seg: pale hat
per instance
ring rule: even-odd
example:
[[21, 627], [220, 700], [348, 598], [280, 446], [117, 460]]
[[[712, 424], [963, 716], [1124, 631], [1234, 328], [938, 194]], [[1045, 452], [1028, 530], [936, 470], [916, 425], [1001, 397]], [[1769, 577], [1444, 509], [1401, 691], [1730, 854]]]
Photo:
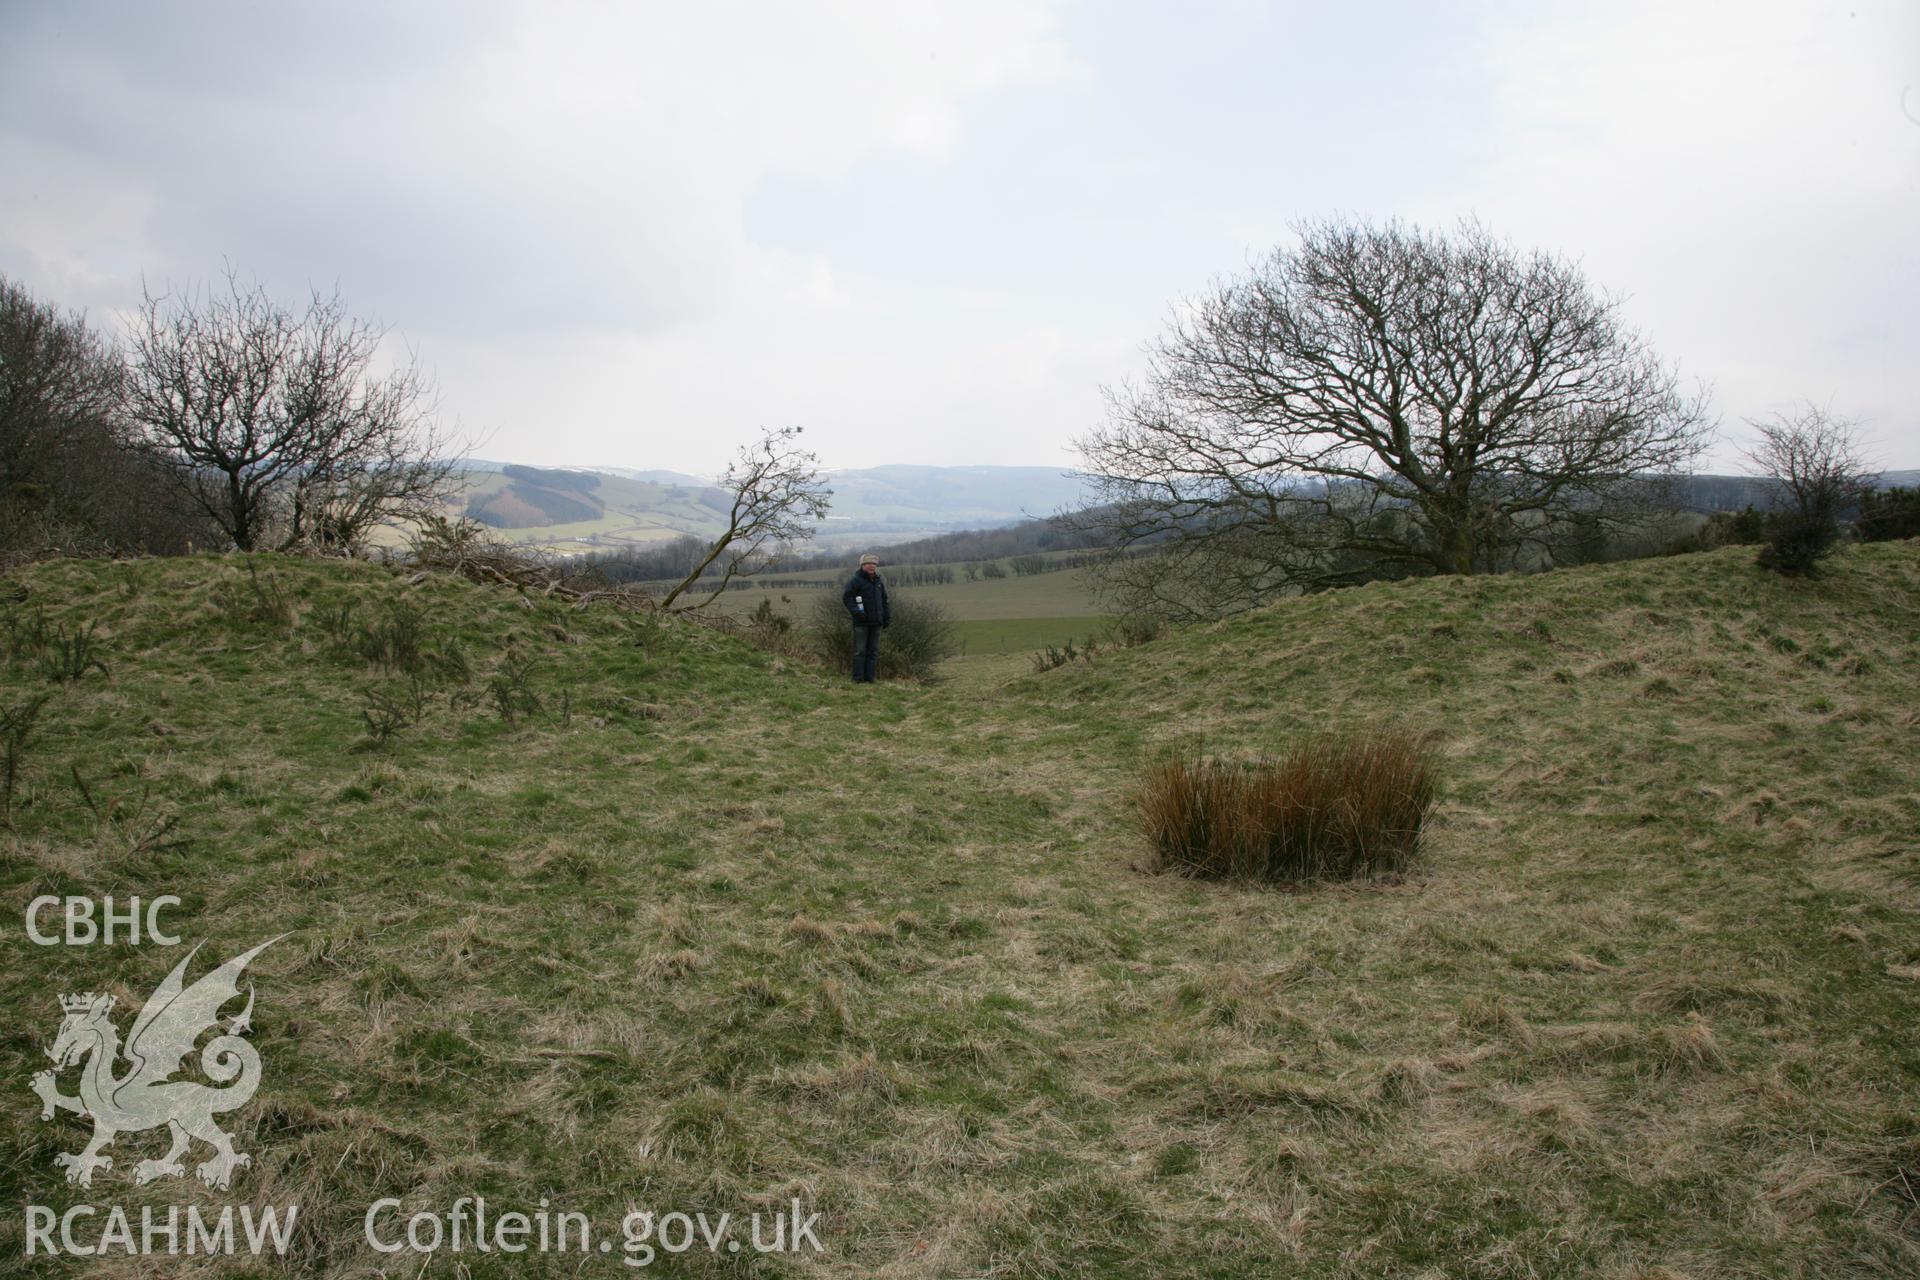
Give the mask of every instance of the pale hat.
[[867, 553], [862, 555], [859, 562], [862, 567], [870, 563], [877, 565], [880, 559], [874, 553]]

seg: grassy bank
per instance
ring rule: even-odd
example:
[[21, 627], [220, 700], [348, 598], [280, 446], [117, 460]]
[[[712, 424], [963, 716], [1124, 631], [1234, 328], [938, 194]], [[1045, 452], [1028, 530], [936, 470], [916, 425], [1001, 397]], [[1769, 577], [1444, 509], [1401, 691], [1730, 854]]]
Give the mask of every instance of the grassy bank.
[[[932, 688], [851, 686], [694, 625], [561, 606], [439, 577], [282, 559], [56, 563], [24, 570], [4, 703], [50, 695], [23, 758], [0, 875], [8, 900], [0, 1073], [18, 1086], [0, 1121], [0, 1190], [10, 1204], [299, 1202], [296, 1272], [416, 1275], [424, 1259], [371, 1252], [360, 1219], [379, 1196], [442, 1210], [464, 1194], [527, 1210], [542, 1196], [611, 1224], [632, 1206], [741, 1214], [802, 1202], [827, 1252], [788, 1260], [690, 1251], [669, 1274], [1536, 1276], [1908, 1275], [1918, 1266], [1920, 792], [1920, 546], [1854, 548], [1819, 583], [1782, 583], [1732, 551], [1535, 576], [1385, 584], [1311, 597], [1052, 672]], [[27, 901], [41, 894], [181, 896], [171, 924], [216, 959], [285, 933], [254, 965], [263, 1085], [234, 1127], [252, 1162], [227, 1197], [188, 1179], [134, 1187], [127, 1174], [164, 1140], [128, 1134], [90, 1192], [63, 1185], [52, 1158], [86, 1140], [78, 1117], [43, 1122], [26, 1086], [59, 1024], [55, 993], [104, 988], [137, 1005], [180, 957], [165, 947], [32, 947], [19, 925]], [[1424, 865], [1399, 882], [1277, 893], [1148, 876], [1129, 801], [1144, 761], [1169, 746], [1253, 753], [1307, 731], [1385, 721], [1444, 734], [1444, 798]], [[617, 1258], [438, 1257], [427, 1275], [615, 1274]], [[55, 684], [22, 619], [36, 612], [55, 636], [89, 623], [104, 667]], [[367, 712], [386, 698], [411, 722], [373, 746]], [[412, 617], [419, 661], [389, 665], [392, 620]], [[151, 1274], [140, 1263], [69, 1261], [67, 1274]], [[0, 1217], [0, 1257], [20, 1257], [20, 1219]]]

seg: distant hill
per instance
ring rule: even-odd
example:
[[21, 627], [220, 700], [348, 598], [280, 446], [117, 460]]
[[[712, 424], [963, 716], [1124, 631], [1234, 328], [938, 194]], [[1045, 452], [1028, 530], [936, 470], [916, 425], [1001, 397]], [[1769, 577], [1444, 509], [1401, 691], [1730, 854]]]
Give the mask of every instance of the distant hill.
[[702, 487], [712, 484], [710, 479], [670, 470], [656, 469], [640, 469], [612, 466], [572, 467], [572, 469], [603, 473], [630, 479], [662, 484]]
[[466, 514], [491, 528], [542, 527], [561, 523], [594, 520], [605, 516], [605, 508], [594, 492], [599, 486], [599, 477], [591, 473], [547, 470], [509, 465], [500, 470], [504, 482], [498, 489], [469, 495]]
[[[464, 467], [465, 488], [448, 513], [468, 515], [512, 540], [568, 553], [606, 551], [688, 535], [707, 538], [719, 531], [730, 497], [710, 481], [672, 470], [613, 467], [546, 468], [475, 459]], [[994, 466], [941, 467], [897, 464], [828, 472], [833, 504], [815, 539], [823, 548], [842, 549], [854, 543], [899, 549], [905, 544], [1006, 529], [1081, 506], [1087, 498], [1079, 477], [1058, 468]], [[1772, 483], [1756, 477], [1702, 474], [1675, 480], [1674, 501], [1680, 508], [1703, 513], [1769, 506]], [[1059, 545], [1057, 537], [1036, 525], [1012, 550], [1044, 549]], [[1920, 470], [1885, 471], [1878, 479], [1882, 486], [1920, 485]], [[1010, 552], [977, 549], [954, 552], [957, 559]], [[919, 560], [944, 543], [914, 548]]]
[[[1706, 514], [1723, 511], [1738, 511], [1750, 505], [1763, 510], [1769, 508], [1779, 487], [1777, 482], [1763, 477], [1707, 474], [1677, 478], [1673, 483], [1677, 504], [1683, 509]], [[1884, 471], [1875, 477], [1875, 483], [1879, 488], [1910, 487], [1920, 482], [1920, 470]]]
[[718, 529], [728, 496], [711, 486], [636, 479], [607, 472], [499, 464], [464, 469], [462, 490], [448, 512], [473, 518], [512, 540], [572, 552], [649, 542], [685, 534], [704, 535]]
[[[674, 471], [621, 468], [546, 468], [480, 460], [464, 467], [464, 489], [448, 512], [477, 520], [511, 540], [567, 552], [603, 551], [685, 535], [710, 536], [719, 531], [731, 497], [712, 483]], [[964, 530], [1001, 527], [1079, 504], [1080, 482], [1056, 468], [1031, 467], [891, 465], [829, 472], [832, 508], [816, 537], [823, 545], [903, 540]]]
[[1063, 508], [1084, 503], [1082, 480], [1057, 468], [989, 466], [942, 467], [886, 464], [875, 468], [839, 470], [828, 474], [834, 493], [833, 516], [880, 531], [931, 531], [998, 526], [1031, 517], [1043, 517]]

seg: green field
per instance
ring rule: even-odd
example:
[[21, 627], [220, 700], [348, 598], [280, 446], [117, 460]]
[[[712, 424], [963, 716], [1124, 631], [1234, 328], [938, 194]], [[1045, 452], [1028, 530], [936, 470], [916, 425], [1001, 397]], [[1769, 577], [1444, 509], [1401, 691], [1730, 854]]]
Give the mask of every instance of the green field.
[[[209, 967], [276, 936], [248, 971], [260, 1091], [222, 1121], [251, 1160], [224, 1193], [185, 1176], [134, 1181], [165, 1136], [124, 1131], [89, 1188], [66, 1183], [56, 1160], [89, 1140], [80, 1115], [42, 1116], [30, 1087], [62, 1028], [61, 993], [108, 992], [121, 1035], [186, 947], [31, 945], [16, 922], [0, 942], [0, 1075], [15, 1087], [0, 1128], [0, 1258], [23, 1259], [25, 1207], [299, 1205], [285, 1260], [26, 1260], [41, 1275], [564, 1277], [625, 1274], [619, 1255], [378, 1254], [363, 1234], [368, 1205], [389, 1196], [411, 1214], [484, 1195], [495, 1214], [553, 1203], [608, 1229], [630, 1211], [818, 1214], [818, 1256], [692, 1251], [657, 1263], [670, 1276], [1525, 1278], [1909, 1277], [1920, 1273], [1920, 845], [1920, 543], [1854, 546], [1812, 583], [1766, 575], [1746, 548], [1534, 575], [1404, 581], [1308, 596], [1041, 674], [1006, 653], [947, 683], [863, 685], [707, 626], [361, 563], [263, 556], [40, 563], [6, 575], [0, 709], [16, 727], [0, 876], [15, 922], [37, 896], [181, 898], [167, 922]], [[1143, 766], [1171, 749], [1245, 758], [1324, 730], [1382, 724], [1436, 732], [1443, 799], [1414, 872], [1374, 883], [1259, 889], [1155, 875], [1134, 814]], [[1064, 619], [1039, 579], [1025, 623]]]
[[[974, 680], [984, 671], [1002, 671], [998, 658], [1021, 654], [1023, 662], [1049, 645], [1064, 646], [1070, 638], [1077, 644], [1100, 632], [1106, 623], [1080, 569], [1030, 575], [895, 588], [898, 596], [937, 601], [953, 620], [958, 655], [948, 678]], [[779, 613], [801, 622], [808, 616], [812, 601], [821, 594], [837, 596], [839, 589], [774, 580], [766, 586], [724, 592], [711, 607], [722, 613], [744, 617], [767, 599]], [[808, 575], [808, 583], [820, 575]]]
[[[1029, 619], [1097, 618], [1101, 612], [1082, 570], [1064, 570], [1029, 575], [917, 586], [891, 585], [891, 590], [938, 602], [957, 621]], [[771, 599], [778, 610], [798, 614], [812, 596], [825, 593], [838, 594], [838, 586], [798, 585], [790, 579], [768, 578], [765, 585], [726, 591], [717, 598], [714, 606], [726, 613], [743, 614], [753, 611], [763, 599]], [[854, 571], [851, 565], [841, 572], [805, 574], [804, 583], [828, 582], [842, 583]]]
[[1017, 654], [1030, 655], [1050, 645], [1063, 647], [1070, 639], [1080, 645], [1099, 632], [1104, 620], [1085, 616], [1054, 618], [973, 619], [957, 623], [955, 629], [962, 656]]

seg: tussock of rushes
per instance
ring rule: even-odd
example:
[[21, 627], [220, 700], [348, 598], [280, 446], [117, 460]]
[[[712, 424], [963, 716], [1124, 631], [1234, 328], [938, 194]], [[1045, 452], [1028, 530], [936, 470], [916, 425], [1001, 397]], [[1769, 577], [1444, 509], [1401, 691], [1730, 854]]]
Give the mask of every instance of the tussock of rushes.
[[1245, 763], [1179, 756], [1154, 763], [1147, 772], [1139, 799], [1141, 823], [1159, 858], [1159, 868], [1197, 877], [1284, 881], [1363, 877], [1402, 870], [1418, 855], [1426, 822], [1437, 799], [1433, 735], [1384, 731], [1356, 736], [1323, 735], [1300, 742], [1282, 756]]

